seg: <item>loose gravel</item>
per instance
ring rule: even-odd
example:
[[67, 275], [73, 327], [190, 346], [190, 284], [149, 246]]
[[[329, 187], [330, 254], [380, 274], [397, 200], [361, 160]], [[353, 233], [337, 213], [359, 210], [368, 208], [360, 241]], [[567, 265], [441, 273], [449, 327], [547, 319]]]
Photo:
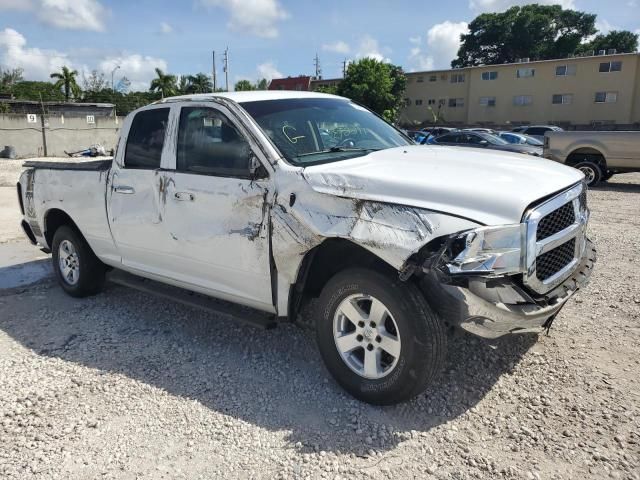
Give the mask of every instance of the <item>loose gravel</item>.
[[640, 173], [614, 177], [609, 183], [588, 193], [592, 216], [590, 231], [600, 255], [592, 283], [575, 297], [558, 317], [549, 335], [514, 335], [491, 342], [462, 333], [451, 340], [447, 366], [434, 386], [414, 401], [393, 407], [372, 407], [352, 399], [337, 386], [323, 367], [311, 334], [289, 325], [265, 331], [112, 285], [103, 293], [90, 299], [70, 299], [49, 279], [21, 289], [0, 290], [0, 478], [16, 479], [299, 478], [309, 479], [374, 478], [635, 479], [640, 478]]

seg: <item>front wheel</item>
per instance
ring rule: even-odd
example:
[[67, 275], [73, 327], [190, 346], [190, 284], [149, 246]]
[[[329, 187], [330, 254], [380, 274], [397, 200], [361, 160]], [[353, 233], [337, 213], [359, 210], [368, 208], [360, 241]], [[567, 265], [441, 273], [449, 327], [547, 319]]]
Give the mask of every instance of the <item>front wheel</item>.
[[583, 160], [575, 165], [575, 168], [580, 170], [585, 176], [585, 181], [589, 187], [597, 185], [602, 179], [603, 175], [602, 169], [600, 167], [597, 163], [590, 160]]
[[59, 284], [70, 295], [76, 297], [85, 297], [99, 292], [103, 286], [106, 268], [104, 264], [97, 258], [84, 238], [74, 229], [65, 225], [57, 229], [54, 235], [52, 243], [52, 256], [53, 268]]
[[424, 391], [440, 370], [446, 355], [446, 335], [444, 325], [427, 303], [423, 295], [415, 285], [367, 269], [349, 269], [337, 274], [325, 286], [320, 297], [316, 322], [316, 336], [321, 355], [329, 371], [343, 388], [356, 398], [371, 404], [388, 405], [402, 402]]

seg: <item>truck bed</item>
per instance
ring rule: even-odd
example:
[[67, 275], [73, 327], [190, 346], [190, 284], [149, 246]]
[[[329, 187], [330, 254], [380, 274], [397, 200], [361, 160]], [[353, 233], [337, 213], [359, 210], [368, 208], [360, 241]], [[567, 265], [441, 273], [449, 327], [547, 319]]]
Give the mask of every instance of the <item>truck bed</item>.
[[112, 163], [112, 159], [107, 159], [101, 160], [75, 162], [58, 162], [36, 161], [28, 161], [23, 164], [23, 168], [30, 168], [54, 170], [64, 170], [87, 171], [104, 171], [109, 169]]

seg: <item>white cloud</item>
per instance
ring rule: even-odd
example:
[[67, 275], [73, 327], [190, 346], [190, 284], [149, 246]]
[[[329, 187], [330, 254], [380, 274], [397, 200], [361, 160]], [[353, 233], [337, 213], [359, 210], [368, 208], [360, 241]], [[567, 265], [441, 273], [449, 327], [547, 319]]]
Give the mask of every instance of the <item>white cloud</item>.
[[123, 53], [123, 54], [104, 58], [98, 65], [98, 70], [102, 71], [110, 78], [111, 73], [116, 66], [121, 66], [117, 71], [117, 76], [126, 76], [131, 82], [131, 90], [147, 90], [152, 79], [156, 77], [155, 68], [159, 68], [166, 73], [168, 67], [166, 61], [160, 58], [135, 54]]
[[499, 12], [504, 11], [513, 6], [520, 6], [535, 3], [544, 5], [560, 5], [564, 8], [576, 9], [575, 0], [538, 0], [534, 2], [530, 0], [469, 0], [469, 8], [477, 12]]
[[279, 34], [277, 23], [287, 19], [289, 15], [280, 4], [277, 0], [200, 0], [200, 4], [207, 7], [218, 7], [227, 10], [230, 15], [229, 27], [236, 30], [249, 33], [260, 37], [269, 38], [276, 38]]
[[0, 0], [0, 10], [20, 10], [32, 12], [42, 23], [61, 29], [99, 31], [105, 31], [104, 19], [110, 15], [98, 0]]
[[322, 45], [322, 49], [325, 51], [332, 52], [340, 54], [346, 54], [350, 53], [351, 49], [347, 43], [343, 41], [335, 41], [337, 42]]
[[91, 55], [97, 59], [97, 64], [85, 65], [77, 58], [82, 53], [81, 49], [71, 54], [51, 49], [44, 49], [28, 46], [27, 40], [22, 34], [11, 28], [0, 30], [0, 64], [9, 68], [23, 68], [26, 80], [49, 80], [51, 73], [60, 70], [63, 65], [88, 74], [91, 70], [96, 69], [105, 74], [110, 80], [112, 71], [117, 65], [121, 66], [116, 72], [116, 79], [125, 76], [132, 82], [131, 90], [148, 90], [151, 79], [155, 77], [155, 68], [157, 67], [167, 71], [167, 62], [163, 59], [132, 53], [126, 53], [100, 58], [97, 54]]
[[390, 59], [386, 57], [384, 52], [388, 52], [391, 51], [387, 48], [381, 48], [377, 40], [369, 35], [364, 35], [361, 39], [357, 49], [356, 56], [358, 58], [371, 58], [379, 61], [390, 62]]
[[0, 32], [0, 64], [10, 68], [19, 68], [23, 69], [25, 78], [36, 80], [48, 80], [50, 73], [59, 70], [64, 65], [74, 69], [74, 64], [65, 53], [59, 52], [55, 50], [27, 47], [27, 41], [25, 37], [14, 29], [6, 28]]
[[417, 36], [409, 40], [414, 46], [411, 48], [409, 58], [413, 67], [422, 70], [428, 70], [440, 68], [450, 68], [450, 63], [457, 55], [461, 43], [460, 36], [468, 31], [468, 24], [465, 22], [454, 23], [449, 21], [444, 22], [433, 26], [427, 32], [425, 42], [417, 41]]
[[169, 24], [166, 22], [161, 22], [160, 25], [160, 33], [165, 34], [169, 34], [173, 32], [173, 27]]
[[257, 65], [257, 71], [260, 79], [265, 77], [269, 82], [274, 78], [281, 78], [284, 76], [271, 61], [270, 61]]
[[619, 30], [619, 28], [618, 28], [605, 19], [598, 19], [596, 22], [595, 26], [598, 31], [598, 33], [602, 34], [606, 34], [613, 30]]

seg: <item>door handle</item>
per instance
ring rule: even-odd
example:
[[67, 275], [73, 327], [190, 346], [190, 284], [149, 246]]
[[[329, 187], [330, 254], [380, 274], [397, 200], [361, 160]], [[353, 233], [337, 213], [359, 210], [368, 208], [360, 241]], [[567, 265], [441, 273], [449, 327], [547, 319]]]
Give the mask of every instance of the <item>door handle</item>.
[[134, 194], [135, 192], [134, 188], [129, 186], [119, 185], [114, 185], [112, 190], [116, 193], [125, 194]]
[[191, 201], [191, 202], [195, 200], [195, 195], [191, 193], [187, 192], [176, 192], [174, 195], [174, 199], [177, 201]]

